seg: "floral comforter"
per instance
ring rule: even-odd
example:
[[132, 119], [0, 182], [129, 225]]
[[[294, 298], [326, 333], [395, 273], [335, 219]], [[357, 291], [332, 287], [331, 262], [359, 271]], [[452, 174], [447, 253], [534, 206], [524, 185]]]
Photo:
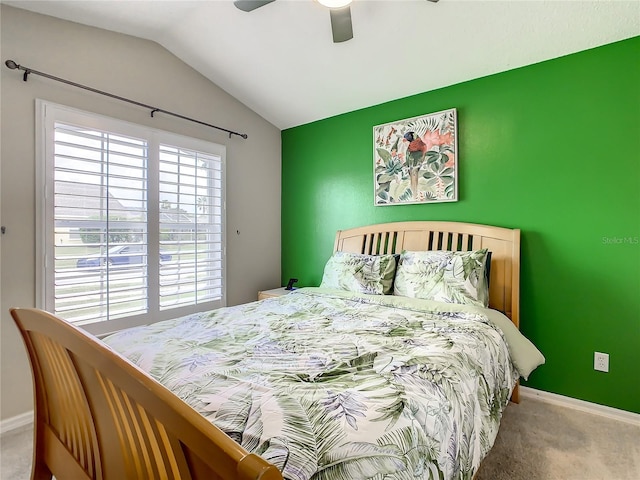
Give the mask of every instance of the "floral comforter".
[[286, 480], [361, 479], [471, 479], [494, 441], [502, 414], [518, 375], [512, 364], [502, 332], [483, 314], [432, 302], [304, 288], [289, 295], [198, 314], [123, 331], [104, 339], [110, 346], [141, 367], [251, 452], [257, 453], [280, 468]]

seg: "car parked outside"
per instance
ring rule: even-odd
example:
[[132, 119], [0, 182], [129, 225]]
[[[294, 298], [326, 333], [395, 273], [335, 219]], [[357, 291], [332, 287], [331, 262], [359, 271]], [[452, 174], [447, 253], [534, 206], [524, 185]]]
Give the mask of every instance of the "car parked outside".
[[[142, 244], [126, 244], [112, 247], [108, 250], [106, 254], [94, 254], [78, 260], [76, 264], [77, 268], [91, 267], [95, 268], [107, 265], [128, 265], [141, 266], [146, 263], [146, 245]], [[172, 259], [172, 255], [167, 253], [160, 252], [160, 262], [167, 262]]]

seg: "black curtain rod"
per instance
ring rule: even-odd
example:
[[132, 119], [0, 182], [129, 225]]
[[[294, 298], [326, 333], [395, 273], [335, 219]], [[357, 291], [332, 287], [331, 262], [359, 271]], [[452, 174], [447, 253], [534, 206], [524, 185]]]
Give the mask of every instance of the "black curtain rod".
[[221, 127], [172, 112], [129, 99], [77, 83], [42, 72], [37, 71], [27, 67], [22, 66], [11, 60], [6, 60], [5, 65], [11, 69], [16, 69], [24, 71], [23, 77], [23, 81], [27, 81], [29, 74], [34, 74], [86, 90], [132, 104], [151, 110], [150, 114], [152, 118], [156, 112], [167, 114], [178, 118], [220, 130], [228, 133], [230, 139], [233, 134], [247, 139], [248, 135], [229, 130]]

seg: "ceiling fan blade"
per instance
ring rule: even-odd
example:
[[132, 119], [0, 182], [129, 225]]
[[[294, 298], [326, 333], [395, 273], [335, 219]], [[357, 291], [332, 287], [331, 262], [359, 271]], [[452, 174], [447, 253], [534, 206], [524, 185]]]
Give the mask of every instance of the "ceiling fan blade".
[[434, 3], [436, 3], [440, 0], [427, 0]]
[[265, 5], [271, 3], [276, 0], [236, 0], [232, 3], [239, 9], [246, 12], [249, 12]]
[[333, 42], [336, 43], [343, 42], [352, 39], [353, 35], [350, 6], [348, 5], [342, 8], [330, 9], [330, 14], [333, 37]]

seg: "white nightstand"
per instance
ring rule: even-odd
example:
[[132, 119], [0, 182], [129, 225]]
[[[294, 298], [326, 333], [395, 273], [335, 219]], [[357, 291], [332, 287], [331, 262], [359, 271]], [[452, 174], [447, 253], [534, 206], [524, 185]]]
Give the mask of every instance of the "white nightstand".
[[258, 292], [258, 300], [264, 300], [262, 299], [277, 297], [291, 293], [292, 290], [285, 290], [285, 287], [282, 287], [278, 288], [269, 290], [261, 291]]

